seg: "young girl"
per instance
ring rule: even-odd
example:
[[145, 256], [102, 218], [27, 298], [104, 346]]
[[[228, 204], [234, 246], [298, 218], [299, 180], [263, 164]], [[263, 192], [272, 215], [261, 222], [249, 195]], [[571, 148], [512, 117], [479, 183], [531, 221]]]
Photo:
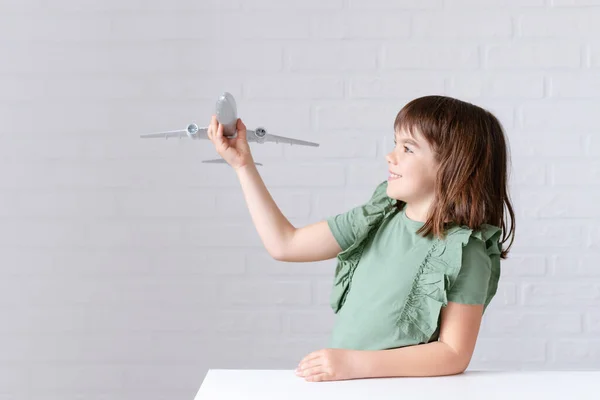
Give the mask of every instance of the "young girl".
[[[448, 375], [462, 373], [469, 365], [477, 338], [483, 313], [496, 293], [500, 274], [500, 260], [505, 259], [514, 239], [514, 214], [507, 190], [507, 147], [501, 123], [490, 112], [472, 104], [445, 96], [425, 96], [411, 101], [400, 110], [394, 123], [394, 149], [385, 156], [390, 170], [388, 179], [378, 184], [370, 199], [363, 205], [302, 228], [296, 228], [283, 216], [267, 190], [254, 164], [246, 138], [246, 127], [238, 120], [236, 139], [224, 139], [221, 127], [213, 116], [208, 133], [218, 152], [236, 171], [253, 221], [266, 249], [275, 259], [290, 262], [306, 262], [338, 258], [330, 304], [336, 316], [329, 348], [310, 353], [299, 364], [296, 374], [308, 381], [320, 381], [380, 377]], [[507, 234], [504, 205], [512, 226]], [[508, 249], [501, 247], [512, 236]]]

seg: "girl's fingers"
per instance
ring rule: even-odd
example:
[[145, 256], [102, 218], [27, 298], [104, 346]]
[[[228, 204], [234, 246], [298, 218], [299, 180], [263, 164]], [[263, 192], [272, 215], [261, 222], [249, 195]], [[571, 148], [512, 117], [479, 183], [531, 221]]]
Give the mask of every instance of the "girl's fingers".
[[211, 117], [211, 120], [208, 127], [207, 133], [208, 139], [212, 141], [212, 137], [213, 123], [213, 117]]
[[213, 115], [211, 118], [209, 133], [209, 139], [214, 142], [215, 132], [216, 134], [217, 128], [217, 121], [215, 116]]
[[303, 370], [311, 368], [316, 367], [322, 366], [323, 364], [321, 359], [315, 358], [317, 359], [313, 359], [306, 361], [302, 362], [302, 364], [298, 367], [300, 368], [304, 369]]
[[224, 145], [225, 143], [225, 139], [223, 135], [223, 125], [219, 123], [219, 125], [217, 129], [216, 137], [217, 141], [220, 145]]
[[246, 133], [247, 135], [246, 127], [242, 120], [238, 118], [237, 125], [236, 127], [238, 132], [238, 139], [239, 137], [242, 141], [246, 140]]
[[319, 382], [328, 380], [328, 374], [324, 373], [320, 373], [320, 374], [311, 375], [311, 376], [305, 378], [306, 381], [315, 382]]
[[316, 366], [312, 367], [306, 368], [300, 371], [299, 370], [299, 375], [305, 377], [318, 374], [323, 373], [321, 366]]
[[230, 147], [231, 149], [231, 143], [230, 143], [228, 138], [225, 137], [223, 132], [224, 128], [223, 125], [219, 124], [219, 127], [217, 131], [217, 142], [220, 149], [224, 152], [231, 152]]
[[309, 354], [302, 359], [299, 364], [301, 364], [310, 360], [320, 358], [321, 354], [317, 351], [316, 351]]

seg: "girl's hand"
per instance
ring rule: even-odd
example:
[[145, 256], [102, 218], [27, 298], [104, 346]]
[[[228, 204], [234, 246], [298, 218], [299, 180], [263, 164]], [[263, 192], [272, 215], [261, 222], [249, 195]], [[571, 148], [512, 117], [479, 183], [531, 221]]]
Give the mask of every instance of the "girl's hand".
[[359, 378], [358, 374], [359, 360], [358, 361], [360, 351], [343, 349], [324, 349], [308, 354], [300, 363], [295, 374], [300, 377], [304, 377], [306, 381], [328, 381], [354, 379]]
[[246, 137], [246, 127], [240, 119], [237, 120], [237, 135], [234, 139], [226, 138], [223, 134], [223, 127], [218, 121], [215, 115], [213, 115], [207, 131], [208, 138], [212, 141], [219, 155], [232, 167], [236, 170], [246, 165], [254, 163]]

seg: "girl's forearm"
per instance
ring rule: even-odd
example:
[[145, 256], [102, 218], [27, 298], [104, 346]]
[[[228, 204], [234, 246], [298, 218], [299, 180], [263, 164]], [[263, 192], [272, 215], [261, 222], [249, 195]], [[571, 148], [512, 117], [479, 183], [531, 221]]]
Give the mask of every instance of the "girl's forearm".
[[359, 378], [392, 377], [411, 377], [452, 375], [464, 372], [470, 361], [455, 352], [453, 348], [443, 342], [438, 341], [429, 343], [386, 350], [372, 351], [360, 351], [358, 370]]
[[259, 235], [266, 249], [272, 256], [276, 256], [282, 252], [287, 240], [293, 233], [295, 228], [282, 213], [268, 191], [260, 175], [257, 170], [256, 165], [252, 163], [238, 169], [236, 171], [251, 217]]

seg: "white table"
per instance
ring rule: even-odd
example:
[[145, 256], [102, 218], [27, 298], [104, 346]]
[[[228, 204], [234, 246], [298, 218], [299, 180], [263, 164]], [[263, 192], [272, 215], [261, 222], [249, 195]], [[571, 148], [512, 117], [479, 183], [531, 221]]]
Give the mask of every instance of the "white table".
[[194, 400], [278, 399], [294, 400], [321, 399], [333, 400], [376, 399], [411, 399], [428, 400], [470, 399], [479, 400], [503, 399], [515, 400], [520, 399], [535, 400], [540, 399], [575, 400], [600, 399], [600, 371], [468, 371], [459, 375], [435, 377], [405, 377], [362, 379], [341, 381], [309, 382], [295, 375], [294, 370], [234, 370], [210, 369], [207, 374]]

